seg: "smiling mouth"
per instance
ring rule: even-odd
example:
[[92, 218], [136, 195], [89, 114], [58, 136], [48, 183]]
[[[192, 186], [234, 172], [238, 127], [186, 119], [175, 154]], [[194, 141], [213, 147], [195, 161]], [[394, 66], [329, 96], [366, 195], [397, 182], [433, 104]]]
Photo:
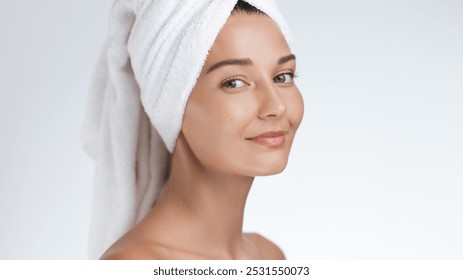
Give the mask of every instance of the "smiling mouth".
[[272, 132], [267, 132], [252, 138], [246, 138], [246, 140], [250, 140], [258, 144], [263, 145], [269, 147], [278, 147], [283, 146], [286, 140], [286, 136], [287, 132], [285, 131], [270, 131]]

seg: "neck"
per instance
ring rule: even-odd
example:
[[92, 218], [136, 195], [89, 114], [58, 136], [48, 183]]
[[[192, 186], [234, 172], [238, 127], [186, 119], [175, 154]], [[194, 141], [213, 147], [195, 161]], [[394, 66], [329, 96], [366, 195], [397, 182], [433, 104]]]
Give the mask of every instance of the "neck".
[[158, 218], [162, 217], [171, 224], [170, 231], [180, 235], [175, 235], [178, 245], [194, 252], [202, 252], [206, 254], [217, 252], [219, 258], [235, 258], [242, 250], [244, 240], [242, 231], [245, 203], [253, 181], [254, 177], [230, 174], [214, 168], [202, 165], [190, 151], [187, 145], [178, 143], [172, 161], [172, 168], [165, 192], [153, 209], [159, 213]]

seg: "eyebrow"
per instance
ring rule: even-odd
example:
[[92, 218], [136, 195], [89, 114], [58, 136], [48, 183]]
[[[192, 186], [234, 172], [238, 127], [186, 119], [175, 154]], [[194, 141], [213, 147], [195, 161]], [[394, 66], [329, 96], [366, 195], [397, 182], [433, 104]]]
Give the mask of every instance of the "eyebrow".
[[289, 54], [291, 55], [284, 56], [278, 59], [278, 64], [282, 64], [287, 62], [291, 60], [295, 60], [296, 58], [297, 57], [293, 54]]
[[[209, 67], [206, 73], [207, 74], [211, 72], [216, 69], [226, 65], [241, 65], [248, 66], [253, 65], [253, 61], [249, 58], [235, 58], [233, 59], [228, 59], [221, 61], [218, 62]], [[278, 59], [277, 62], [278, 64], [282, 64], [287, 62], [291, 60], [295, 60], [296, 58], [294, 54], [289, 54], [291, 55], [284, 56]]]

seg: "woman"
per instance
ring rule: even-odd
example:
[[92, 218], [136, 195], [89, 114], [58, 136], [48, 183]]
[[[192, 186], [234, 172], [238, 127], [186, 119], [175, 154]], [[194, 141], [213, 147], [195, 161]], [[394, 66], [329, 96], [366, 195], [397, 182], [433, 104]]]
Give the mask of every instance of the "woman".
[[292, 142], [303, 115], [303, 101], [294, 81], [296, 64], [283, 33], [272, 18], [245, 2], [238, 1], [215, 39], [187, 101], [178, 135], [171, 156], [171, 167], [163, 192], [149, 211], [138, 223], [106, 250], [100, 259], [284, 259], [284, 254], [275, 244], [258, 234], [242, 232], [245, 202], [255, 176], [264, 176], [281, 172], [286, 166]]

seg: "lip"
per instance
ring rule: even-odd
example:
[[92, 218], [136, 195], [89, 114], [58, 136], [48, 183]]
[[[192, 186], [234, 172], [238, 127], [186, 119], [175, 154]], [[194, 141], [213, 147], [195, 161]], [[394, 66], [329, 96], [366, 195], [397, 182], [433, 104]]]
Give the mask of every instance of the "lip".
[[256, 143], [259, 144], [269, 147], [279, 147], [283, 145], [285, 143], [287, 131], [270, 131], [251, 138], [246, 138], [247, 140], [251, 140]]

